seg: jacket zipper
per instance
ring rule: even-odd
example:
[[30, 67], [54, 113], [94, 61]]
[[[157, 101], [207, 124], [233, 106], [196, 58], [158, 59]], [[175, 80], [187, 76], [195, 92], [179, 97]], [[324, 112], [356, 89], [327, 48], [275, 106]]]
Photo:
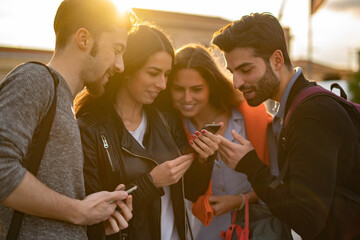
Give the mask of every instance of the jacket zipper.
[[[189, 229], [187, 229], [191, 227], [192, 226], [188, 226], [187, 215], [187, 211], [185, 202], [185, 198], [184, 181], [184, 176], [181, 177], [182, 185], [182, 194], [184, 205], [183, 204], [184, 210], [184, 215], [185, 225], [184, 223], [185, 240], [189, 239], [188, 238], [187, 236]], [[177, 149], [177, 151], [179, 155], [179, 157], [183, 155], [182, 154], [177, 145], [172, 135], [169, 127], [166, 121], [161, 112], [157, 111], [158, 115], [160, 118], [167, 131], [174, 143]], [[192, 240], [192, 234], [190, 233], [191, 236], [190, 236]]]
[[159, 164], [154, 160], [150, 158], [136, 154], [130, 151], [124, 147], [122, 147], [123, 150], [128, 153], [136, 157], [146, 159], [151, 161], [157, 165], [158, 166]]
[[103, 146], [106, 152], [109, 162], [111, 166], [112, 171], [115, 172], [114, 164], [113, 163], [110, 155], [109, 148], [109, 147], [106, 137], [102, 134], [100, 135], [103, 143]]
[[[131, 154], [131, 155], [136, 157], [145, 159], [151, 161], [157, 165], [158, 166], [159, 164], [154, 160], [150, 158], [136, 154], [130, 151], [124, 147], [122, 147], [123, 150], [128, 153]], [[160, 224], [160, 230], [159, 235], [160, 233], [160, 239], [161, 237], [161, 215], [162, 211], [161, 200], [160, 201], [160, 212], [159, 216], [160, 216], [159, 220]]]

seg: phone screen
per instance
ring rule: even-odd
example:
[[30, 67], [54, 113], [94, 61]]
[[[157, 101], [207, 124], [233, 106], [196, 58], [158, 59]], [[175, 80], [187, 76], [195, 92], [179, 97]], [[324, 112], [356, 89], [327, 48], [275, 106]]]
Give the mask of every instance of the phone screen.
[[203, 128], [204, 129], [205, 129], [210, 132], [214, 134], [219, 130], [220, 126], [220, 124], [216, 124], [214, 123], [212, 124], [205, 124]]

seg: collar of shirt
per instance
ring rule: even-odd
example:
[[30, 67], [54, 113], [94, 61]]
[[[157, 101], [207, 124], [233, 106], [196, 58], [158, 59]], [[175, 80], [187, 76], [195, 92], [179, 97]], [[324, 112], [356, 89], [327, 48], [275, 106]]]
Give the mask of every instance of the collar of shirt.
[[302, 69], [299, 67], [298, 67], [294, 69], [295, 71], [295, 73], [287, 85], [283, 94], [281, 98], [280, 105], [278, 109], [278, 111], [274, 117], [273, 122], [273, 131], [277, 140], [279, 136], [283, 126], [284, 116], [286, 103], [291, 89], [296, 80], [300, 75], [302, 73]]

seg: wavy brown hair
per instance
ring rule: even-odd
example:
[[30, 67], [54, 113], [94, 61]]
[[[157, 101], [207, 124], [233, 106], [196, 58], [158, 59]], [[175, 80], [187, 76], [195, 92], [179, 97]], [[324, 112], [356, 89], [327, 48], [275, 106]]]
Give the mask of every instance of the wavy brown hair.
[[225, 76], [225, 75], [221, 70], [210, 51], [202, 45], [198, 44], [187, 44], [176, 51], [175, 59], [173, 67], [168, 79], [166, 90], [159, 95], [155, 102], [161, 109], [166, 110], [171, 109], [173, 105], [171, 95], [171, 88], [173, 83], [174, 77], [179, 70], [186, 69], [193, 69], [200, 73], [209, 86], [210, 92], [209, 100], [211, 105], [220, 110], [229, 112], [230, 108], [237, 107], [241, 102], [243, 98], [241, 93], [233, 87], [231, 80]]

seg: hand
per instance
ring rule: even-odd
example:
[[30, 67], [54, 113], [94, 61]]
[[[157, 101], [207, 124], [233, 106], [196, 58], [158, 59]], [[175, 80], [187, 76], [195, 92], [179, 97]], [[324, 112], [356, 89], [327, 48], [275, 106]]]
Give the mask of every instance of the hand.
[[[195, 151], [198, 152], [200, 158], [205, 159], [214, 154], [218, 149], [219, 145], [221, 141], [219, 137], [219, 135], [216, 135], [204, 129], [203, 128], [200, 132], [196, 131], [192, 136], [193, 140], [189, 142], [191, 143], [190, 144]], [[221, 121], [220, 124], [221, 129], [224, 125]]]
[[84, 200], [80, 201], [80, 205], [79, 209], [81, 216], [75, 223], [81, 225], [92, 225], [106, 220], [114, 214], [117, 205], [116, 201], [121, 201], [127, 198], [128, 194], [124, 191], [116, 191], [112, 192], [102, 191], [103, 192], [98, 192], [87, 196]]
[[242, 204], [242, 198], [241, 196], [233, 195], [219, 195], [215, 196], [210, 196], [209, 198], [209, 202], [215, 216], [219, 216], [228, 212], [238, 207]]
[[[104, 223], [105, 235], [111, 235], [116, 233], [123, 229], [127, 228], [128, 226], [128, 222], [132, 217], [132, 197], [130, 194], [126, 199], [125, 203], [122, 201], [116, 201], [117, 206], [119, 210], [115, 210], [115, 211]], [[124, 190], [125, 186], [123, 184], [119, 184], [115, 190], [116, 191]]]
[[123, 229], [127, 228], [129, 220], [132, 218], [132, 197], [130, 194], [126, 199], [126, 204], [122, 201], [117, 201], [117, 205], [119, 208], [119, 210], [115, 210], [115, 211], [108, 219], [108, 220], [104, 222], [105, 235], [111, 235], [116, 233]]
[[237, 140], [239, 143], [232, 142], [228, 140], [221, 136], [219, 136], [221, 141], [220, 145], [219, 146], [219, 151], [222, 161], [224, 161], [230, 168], [235, 169], [239, 161], [249, 152], [254, 149], [251, 144], [250, 142], [245, 139], [239, 134], [234, 130], [231, 131], [231, 132], [235, 140]]
[[154, 185], [159, 188], [165, 186], [166, 186], [177, 183], [179, 180], [185, 173], [190, 166], [194, 158], [194, 154], [186, 154], [188, 155], [183, 155], [173, 160], [167, 161], [157, 166], [149, 173], [152, 178]]

